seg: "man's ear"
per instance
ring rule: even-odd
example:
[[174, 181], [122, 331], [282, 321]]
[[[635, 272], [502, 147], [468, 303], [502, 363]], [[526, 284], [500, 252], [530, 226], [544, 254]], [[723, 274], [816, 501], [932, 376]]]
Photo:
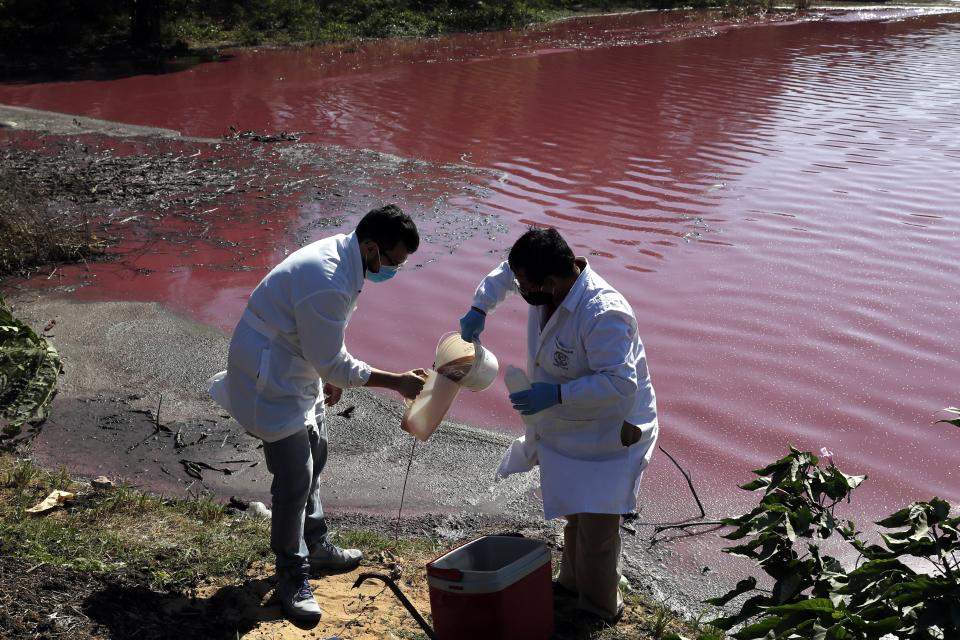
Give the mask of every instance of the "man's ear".
[[376, 247], [376, 243], [373, 239], [369, 238], [360, 243], [361, 251], [365, 258], [371, 259], [376, 256], [374, 256], [374, 252]]

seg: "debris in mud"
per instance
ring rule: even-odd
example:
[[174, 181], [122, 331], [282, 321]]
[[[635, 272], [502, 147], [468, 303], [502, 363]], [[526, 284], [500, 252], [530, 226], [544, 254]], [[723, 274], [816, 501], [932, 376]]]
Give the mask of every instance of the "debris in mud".
[[111, 489], [115, 486], [112, 480], [105, 476], [99, 476], [91, 481], [91, 485], [94, 489], [103, 490], [107, 490]]
[[67, 491], [59, 490], [54, 490], [42, 501], [36, 505], [25, 510], [27, 513], [38, 514], [47, 512], [63, 504], [67, 501], [73, 499], [75, 494]]
[[[41, 141], [31, 140], [25, 135], [20, 145], [15, 138], [10, 138], [0, 157], [0, 166], [22, 180], [35, 186], [41, 194], [52, 201], [63, 200], [79, 205], [134, 211], [142, 210], [148, 203], [153, 211], [167, 210], [178, 203], [177, 195], [188, 201], [190, 194], [199, 192], [206, 201], [234, 189], [238, 180], [257, 177], [253, 172], [223, 162], [224, 158], [212, 157], [213, 145], [200, 145], [196, 149], [180, 142], [181, 151], [163, 148], [175, 146], [173, 142], [145, 141], [121, 145], [112, 140], [100, 141], [77, 138], [48, 136]], [[123, 214], [122, 223], [133, 221], [136, 217]]]
[[278, 134], [259, 134], [251, 130], [240, 131], [237, 127], [230, 125], [230, 134], [224, 134], [222, 139], [229, 140], [249, 140], [267, 143], [286, 141], [293, 142], [298, 142], [300, 139], [301, 132], [282, 132]]

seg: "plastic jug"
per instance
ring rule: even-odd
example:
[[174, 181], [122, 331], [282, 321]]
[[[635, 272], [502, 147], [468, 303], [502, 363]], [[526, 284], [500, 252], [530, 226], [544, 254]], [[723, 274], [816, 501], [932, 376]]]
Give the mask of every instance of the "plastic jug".
[[414, 401], [408, 403], [407, 409], [401, 421], [401, 428], [421, 441], [426, 441], [439, 425], [452, 404], [460, 389], [460, 385], [445, 376], [438, 374], [436, 370], [431, 369], [421, 392]]
[[496, 357], [476, 341], [471, 343], [462, 340], [459, 333], [452, 332], [443, 335], [438, 343], [434, 363], [434, 368], [428, 371], [428, 377], [421, 392], [413, 402], [409, 402], [401, 423], [401, 428], [422, 441], [426, 441], [439, 425], [462, 387], [475, 391], [481, 391], [490, 386], [496, 378], [499, 366]]
[[[504, 382], [510, 394], [530, 389], [531, 385], [525, 372], [519, 368], [509, 365], [506, 369]], [[534, 416], [520, 414], [525, 424], [530, 425], [534, 424]]]

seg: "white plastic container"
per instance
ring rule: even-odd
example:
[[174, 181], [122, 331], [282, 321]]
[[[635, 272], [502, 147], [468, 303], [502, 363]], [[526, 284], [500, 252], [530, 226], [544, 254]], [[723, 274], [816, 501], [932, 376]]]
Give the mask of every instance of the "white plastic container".
[[426, 441], [439, 425], [459, 392], [460, 385], [446, 377], [438, 374], [435, 370], [431, 369], [421, 392], [414, 401], [408, 403], [407, 409], [401, 421], [401, 428], [421, 441]]
[[[525, 372], [518, 368], [508, 364], [505, 374], [504, 382], [510, 394], [530, 389], [531, 385]], [[534, 425], [534, 416], [521, 415], [522, 419], [526, 425]]]

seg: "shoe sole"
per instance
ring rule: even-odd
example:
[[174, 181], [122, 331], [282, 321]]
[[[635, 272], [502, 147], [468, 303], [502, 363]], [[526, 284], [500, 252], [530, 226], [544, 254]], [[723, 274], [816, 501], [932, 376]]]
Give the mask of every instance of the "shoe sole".
[[363, 559], [361, 559], [351, 563], [345, 563], [340, 565], [316, 563], [310, 563], [310, 569], [312, 572], [319, 571], [348, 571], [358, 567]]
[[315, 615], [298, 615], [285, 608], [281, 607], [286, 618], [293, 622], [303, 623], [305, 624], [318, 622], [322, 617], [322, 612]]

